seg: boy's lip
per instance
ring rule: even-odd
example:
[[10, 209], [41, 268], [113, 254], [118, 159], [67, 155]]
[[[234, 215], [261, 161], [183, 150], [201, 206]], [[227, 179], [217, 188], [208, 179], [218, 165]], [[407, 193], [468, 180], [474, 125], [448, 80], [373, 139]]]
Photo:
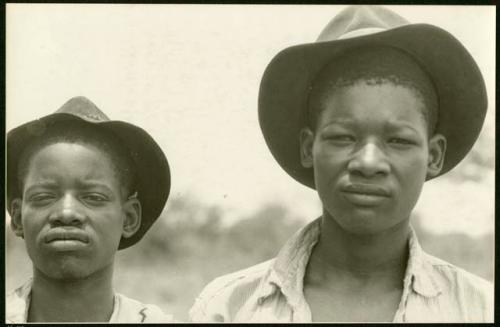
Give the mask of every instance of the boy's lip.
[[356, 207], [371, 208], [380, 206], [386, 202], [391, 195], [390, 191], [383, 187], [378, 185], [370, 184], [349, 184], [341, 187], [341, 191], [343, 194], [344, 198]]
[[391, 196], [391, 192], [385, 188], [381, 186], [374, 184], [356, 183], [352, 183], [354, 184], [349, 184], [341, 187], [341, 191], [345, 193], [350, 193], [364, 195], [372, 196], [389, 197]]
[[56, 241], [78, 241], [84, 243], [89, 243], [89, 236], [83, 231], [79, 229], [54, 228], [48, 232], [45, 236], [45, 242], [50, 243]]

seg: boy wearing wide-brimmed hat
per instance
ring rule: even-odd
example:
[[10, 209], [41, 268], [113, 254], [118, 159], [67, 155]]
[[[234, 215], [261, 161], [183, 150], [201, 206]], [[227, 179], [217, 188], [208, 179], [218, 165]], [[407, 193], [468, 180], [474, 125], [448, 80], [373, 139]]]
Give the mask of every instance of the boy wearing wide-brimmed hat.
[[140, 240], [162, 212], [170, 191], [170, 174], [167, 160], [162, 150], [145, 130], [129, 123], [111, 120], [85, 97], [76, 97], [69, 100], [55, 113], [22, 125], [10, 131], [7, 136], [7, 201], [12, 229], [16, 235], [23, 238], [33, 266], [33, 278], [6, 297], [6, 323], [42, 322], [115, 322], [126, 323], [149, 322], [168, 322], [173, 320], [154, 305], [140, 303], [115, 292], [112, 285], [115, 251], [132, 246]]
[[340, 12], [322, 32], [317, 42], [288, 48], [278, 54], [267, 67], [261, 83], [259, 98], [259, 120], [266, 141], [275, 158], [288, 174], [301, 183], [317, 190], [323, 206], [323, 215], [302, 229], [287, 242], [275, 259], [217, 279], [208, 285], [197, 299], [190, 313], [192, 321], [277, 322], [489, 322], [493, 321], [493, 289], [490, 283], [423, 251], [408, 220], [425, 182], [450, 170], [463, 159], [474, 143], [481, 129], [487, 106], [484, 82], [476, 63], [460, 42], [447, 32], [432, 25], [410, 24], [401, 17], [383, 7], [355, 6]]

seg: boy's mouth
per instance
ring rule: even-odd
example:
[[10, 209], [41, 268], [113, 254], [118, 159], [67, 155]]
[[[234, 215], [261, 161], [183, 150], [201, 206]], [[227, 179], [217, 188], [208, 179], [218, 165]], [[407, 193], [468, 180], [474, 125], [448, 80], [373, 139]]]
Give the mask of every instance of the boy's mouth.
[[386, 189], [380, 186], [371, 184], [350, 184], [346, 186], [341, 188], [344, 198], [354, 205], [362, 207], [374, 207], [378, 206], [382, 204], [390, 197], [391, 197], [391, 193]]
[[84, 243], [89, 243], [89, 238], [87, 234], [81, 230], [77, 229], [62, 229], [58, 228], [50, 231], [46, 234], [45, 239], [45, 243], [51, 243], [57, 241], [78, 241]]
[[371, 196], [390, 197], [390, 192], [386, 189], [380, 186], [372, 184], [350, 184], [341, 188], [342, 192], [346, 193], [366, 195]]

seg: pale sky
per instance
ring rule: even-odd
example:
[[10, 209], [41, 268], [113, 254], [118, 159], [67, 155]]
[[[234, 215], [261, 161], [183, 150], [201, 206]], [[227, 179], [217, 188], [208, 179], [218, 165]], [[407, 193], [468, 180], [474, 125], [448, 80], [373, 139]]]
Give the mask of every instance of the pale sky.
[[[190, 195], [209, 205], [219, 205], [224, 209], [228, 220], [251, 213], [264, 203], [280, 202], [310, 220], [322, 213], [316, 192], [292, 180], [273, 159], [264, 142], [257, 119], [258, 88], [263, 71], [276, 53], [288, 46], [315, 41], [323, 27], [345, 6], [329, 5], [165, 5], [7, 4], [7, 103], [6, 130], [33, 119], [52, 113], [71, 97], [81, 95], [88, 97], [111, 118], [131, 122], [147, 130], [165, 151], [172, 170], [172, 196]], [[414, 23], [429, 23], [446, 29], [462, 42], [476, 60], [486, 81], [489, 101], [487, 120], [481, 136], [485, 141], [484, 151], [494, 152], [495, 70], [495, 6], [386, 6]], [[426, 226], [440, 232], [457, 231], [475, 235], [493, 231], [494, 222], [494, 173], [489, 172], [483, 183], [465, 183], [459, 187], [444, 176], [426, 184], [415, 212], [424, 215]]]

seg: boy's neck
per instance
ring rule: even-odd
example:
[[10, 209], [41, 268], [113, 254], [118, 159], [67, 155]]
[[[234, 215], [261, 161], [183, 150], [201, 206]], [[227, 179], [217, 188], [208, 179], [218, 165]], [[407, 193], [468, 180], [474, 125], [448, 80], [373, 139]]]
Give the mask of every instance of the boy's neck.
[[83, 279], [67, 280], [54, 279], [47, 276], [35, 268], [30, 302], [28, 314], [28, 322], [108, 322], [112, 314], [114, 306], [114, 292], [112, 286], [113, 264]]
[[314, 248], [311, 260], [315, 262], [319, 272], [323, 272], [327, 275], [340, 274], [346, 277], [350, 276], [357, 279], [364, 280], [386, 278], [393, 279], [394, 275], [401, 276], [400, 283], [404, 274], [408, 257], [409, 220], [405, 220], [390, 229], [375, 235], [358, 235], [347, 232], [336, 223], [332, 217], [324, 214], [322, 218], [322, 224], [319, 242]]

